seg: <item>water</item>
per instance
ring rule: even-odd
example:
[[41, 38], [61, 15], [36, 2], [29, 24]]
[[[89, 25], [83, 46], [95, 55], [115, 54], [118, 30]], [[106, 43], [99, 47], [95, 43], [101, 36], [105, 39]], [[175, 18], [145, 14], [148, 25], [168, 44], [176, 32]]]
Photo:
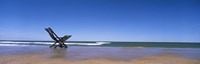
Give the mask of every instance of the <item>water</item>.
[[72, 60], [82, 59], [101, 58], [116, 59], [123, 60], [127, 60], [141, 57], [148, 56], [167, 55], [172, 55], [174, 56], [187, 58], [200, 60], [200, 43], [194, 43], [188, 42], [190, 43], [184, 42], [186, 43], [174, 42], [103, 42], [97, 41], [99, 42], [91, 41], [67, 41], [66, 44], [70, 46], [69, 47], [68, 49], [52, 49], [48, 47], [55, 42], [51, 41], [21, 41], [1, 40], [0, 43], [0, 55], [4, 55], [23, 54], [30, 54], [47, 53], [50, 55], [44, 57], [47, 58], [54, 58], [52, 59], [58, 58], [62, 58]]
[[[162, 47], [177, 48], [200, 48], [200, 43], [186, 42], [181, 42], [183, 43], [179, 42], [109, 42], [103, 41], [105, 42], [95, 41], [67, 41], [66, 44], [70, 46], [96, 46], [111, 47]], [[51, 41], [21, 41], [17, 40], [19, 41], [9, 40], [0, 40], [0, 46], [48, 46], [53, 44], [55, 42]]]

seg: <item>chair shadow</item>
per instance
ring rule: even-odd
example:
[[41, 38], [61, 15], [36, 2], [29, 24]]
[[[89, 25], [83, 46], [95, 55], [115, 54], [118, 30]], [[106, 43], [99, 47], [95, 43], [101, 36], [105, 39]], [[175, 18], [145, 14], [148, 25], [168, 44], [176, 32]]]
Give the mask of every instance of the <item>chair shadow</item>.
[[54, 59], [66, 59], [67, 57], [67, 49], [65, 48], [52, 48], [50, 52], [50, 54], [49, 58]]

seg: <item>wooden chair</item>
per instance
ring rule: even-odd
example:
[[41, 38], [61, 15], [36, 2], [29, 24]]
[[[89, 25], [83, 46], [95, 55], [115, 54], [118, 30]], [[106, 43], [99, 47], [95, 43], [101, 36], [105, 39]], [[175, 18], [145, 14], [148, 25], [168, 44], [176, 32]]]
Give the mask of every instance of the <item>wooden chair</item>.
[[[65, 43], [65, 41], [71, 37], [71, 35], [65, 35], [62, 37], [58, 37], [53, 31], [49, 26], [49, 28], [45, 28], [45, 29], [49, 34], [51, 38], [56, 42], [49, 47], [51, 48], [52, 47], [56, 48], [58, 46], [61, 48], [66, 47], [64, 48], [68, 48], [68, 47]], [[57, 43], [58, 43], [58, 44], [57, 45]]]

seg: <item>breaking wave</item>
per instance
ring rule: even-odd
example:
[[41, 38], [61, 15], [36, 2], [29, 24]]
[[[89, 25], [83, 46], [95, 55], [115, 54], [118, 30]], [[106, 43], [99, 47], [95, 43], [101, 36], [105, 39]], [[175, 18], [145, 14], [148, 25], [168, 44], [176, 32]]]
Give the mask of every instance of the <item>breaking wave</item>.
[[[44, 45], [42, 46], [47, 45], [51, 45], [55, 42], [22, 42], [8, 41], [0, 41], [0, 46], [27, 46], [40, 45]], [[91, 43], [87, 42], [81, 43], [82, 42], [75, 43], [67, 42], [64, 44], [71, 45], [75, 45], [88, 46], [98, 46], [108, 44], [110, 44], [110, 42], [97, 42]]]

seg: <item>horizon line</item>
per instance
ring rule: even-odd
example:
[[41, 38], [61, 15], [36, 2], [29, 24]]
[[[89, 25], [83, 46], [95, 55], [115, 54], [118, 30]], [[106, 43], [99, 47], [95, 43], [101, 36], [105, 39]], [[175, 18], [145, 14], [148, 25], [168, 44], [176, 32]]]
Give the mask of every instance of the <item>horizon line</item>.
[[[66, 40], [69, 41], [77, 41], [90, 42], [159, 42], [170, 43], [174, 42], [181, 43], [200, 43], [200, 42], [194, 41], [195, 42], [189, 41], [100, 41], [96, 40], [98, 41], [93, 40], [89, 41], [91, 40], [83, 40], [85, 41], [81, 40]], [[17, 39], [11, 40], [1, 40], [0, 38], [0, 41], [54, 41], [52, 40], [15, 40]]]

